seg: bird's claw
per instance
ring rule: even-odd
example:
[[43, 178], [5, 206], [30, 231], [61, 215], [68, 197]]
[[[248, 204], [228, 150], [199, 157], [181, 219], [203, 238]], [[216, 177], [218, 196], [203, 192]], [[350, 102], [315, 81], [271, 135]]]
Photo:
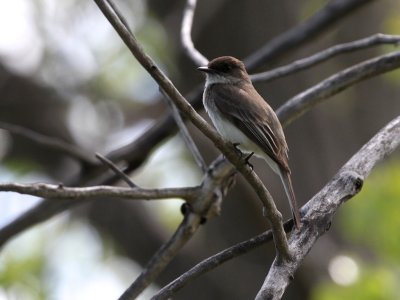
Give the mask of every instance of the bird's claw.
[[[249, 166], [253, 172], [254, 169], [254, 167], [249, 161], [249, 160], [254, 154], [254, 152], [251, 152], [249, 155], [245, 156], [244, 160], [245, 164]], [[244, 154], [239, 148], [240, 143], [233, 143], [234, 148], [237, 152], [241, 159], [242, 157], [243, 159]]]
[[242, 157], [243, 157], [243, 153], [242, 152], [239, 148], [240, 143], [233, 143], [234, 148], [239, 156]]
[[250, 158], [254, 155], [254, 152], [251, 152], [250, 154], [246, 156], [244, 160], [246, 164], [250, 167], [252, 171], [254, 170], [254, 166], [249, 162]]

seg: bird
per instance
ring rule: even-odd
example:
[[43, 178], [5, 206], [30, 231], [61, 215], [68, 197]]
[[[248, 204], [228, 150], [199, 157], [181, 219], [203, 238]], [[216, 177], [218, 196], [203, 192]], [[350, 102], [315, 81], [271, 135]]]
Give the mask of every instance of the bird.
[[274, 172], [279, 175], [291, 207], [295, 228], [299, 229], [301, 225], [301, 219], [291, 179], [291, 172], [288, 161], [288, 147], [280, 121], [274, 111], [254, 87], [243, 62], [233, 56], [221, 56], [212, 60], [205, 66], [198, 67], [198, 70], [206, 74], [205, 88], [203, 94], [203, 102], [205, 109], [218, 133], [226, 140], [230, 142], [244, 154], [248, 154], [246, 161], [253, 155], [264, 159]]

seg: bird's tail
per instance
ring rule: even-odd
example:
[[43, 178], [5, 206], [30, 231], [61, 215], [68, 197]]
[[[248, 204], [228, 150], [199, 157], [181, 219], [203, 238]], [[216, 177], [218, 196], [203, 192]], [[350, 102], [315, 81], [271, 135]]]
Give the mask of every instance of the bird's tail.
[[292, 183], [290, 174], [291, 173], [286, 170], [282, 168], [280, 168], [280, 176], [287, 196], [290, 204], [294, 221], [294, 224], [297, 229], [299, 229], [301, 225], [301, 221], [299, 210], [297, 203], [292, 185]]

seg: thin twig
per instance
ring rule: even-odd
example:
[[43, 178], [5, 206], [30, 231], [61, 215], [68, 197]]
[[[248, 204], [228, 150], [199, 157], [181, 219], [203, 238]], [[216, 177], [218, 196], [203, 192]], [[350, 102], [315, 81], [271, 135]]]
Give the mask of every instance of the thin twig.
[[208, 63], [208, 59], [197, 50], [194, 45], [191, 35], [192, 28], [194, 15], [196, 6], [197, 0], [187, 0], [182, 21], [181, 28], [181, 38], [182, 44], [186, 54], [191, 58], [195, 65], [200, 66], [206, 65]]
[[263, 46], [245, 59], [245, 64], [250, 71], [264, 63], [274, 60], [290, 51], [297, 49], [302, 45], [326, 30], [344, 17], [352, 13], [366, 4], [372, 2], [372, 0], [331, 0], [319, 11], [306, 21], [303, 23], [299, 24], [269, 41]]
[[99, 197], [105, 197], [136, 200], [147, 200], [162, 199], [179, 198], [184, 199], [189, 203], [191, 203], [198, 193], [199, 187], [172, 188], [156, 189], [146, 189], [137, 187], [133, 188], [127, 187], [103, 186], [83, 187], [68, 187], [61, 185], [39, 183], [31, 184], [5, 183], [0, 183], [0, 192], [13, 192], [54, 199], [68, 199], [77, 201]]
[[132, 188], [136, 188], [138, 186], [131, 180], [132, 179], [128, 176], [122, 171], [110, 160], [105, 157], [99, 153], [95, 153], [96, 157], [105, 165], [108, 167], [118, 176]]
[[400, 50], [365, 61], [339, 72], [322, 81], [318, 84], [299, 94], [290, 99], [276, 111], [281, 120], [285, 120], [281, 123], [286, 126], [306, 112], [311, 108], [323, 100], [328, 98], [361, 81], [380, 74], [394, 70], [400, 67]]
[[129, 24], [126, 19], [121, 12], [118, 7], [118, 6], [113, 3], [113, 1], [107, 0], [108, 4], [112, 9], [116, 15], [117, 15], [121, 22], [130, 33], [133, 33], [131, 29], [130, 28]]
[[203, 158], [198, 148], [194, 142], [179, 112], [174, 103], [170, 98], [164, 91], [165, 90], [160, 89], [161, 93], [163, 94], [170, 109], [173, 117], [179, 129], [181, 136], [194, 159], [197, 165], [202, 171], [204, 173], [207, 171], [208, 167]]
[[346, 53], [367, 48], [378, 45], [390, 44], [393, 45], [398, 46], [400, 42], [400, 36], [396, 35], [387, 35], [378, 33], [369, 37], [347, 43], [339, 44], [331, 47], [308, 57], [297, 60], [287, 65], [264, 72], [250, 75], [253, 82], [257, 82], [261, 81], [265, 82], [280, 78], [311, 67], [315, 65], [323, 62], [342, 53]]
[[87, 164], [92, 165], [98, 165], [93, 155], [73, 145], [67, 143], [55, 137], [50, 137], [21, 126], [7, 123], [3, 122], [0, 122], [0, 128], [9, 131], [10, 133], [22, 136], [38, 144], [60, 152], [65, 155], [69, 156]]
[[206, 136], [211, 140], [214, 144], [225, 156], [244, 176], [256, 192], [267, 211], [267, 216], [274, 233], [274, 240], [279, 259], [290, 260], [290, 253], [288, 252], [286, 235], [283, 229], [281, 213], [276, 209], [275, 204], [269, 192], [259, 178], [241, 159], [237, 154], [231, 144], [225, 141], [195, 110], [180, 93], [154, 62], [143, 50], [134, 36], [126, 30], [116, 14], [112, 10], [103, 0], [94, 0], [100, 9], [120, 36], [131, 52], [141, 65], [145, 68], [158, 84], [173, 101], [183, 114]]

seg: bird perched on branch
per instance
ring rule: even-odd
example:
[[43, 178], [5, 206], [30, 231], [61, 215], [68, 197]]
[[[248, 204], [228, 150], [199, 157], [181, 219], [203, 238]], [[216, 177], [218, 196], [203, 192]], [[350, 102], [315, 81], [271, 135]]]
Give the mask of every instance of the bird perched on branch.
[[256, 90], [253, 85], [242, 61], [230, 56], [223, 56], [210, 61], [207, 66], [197, 68], [206, 74], [206, 80], [203, 101], [205, 108], [218, 132], [241, 151], [247, 154], [246, 163], [253, 154], [264, 159], [272, 169], [281, 179], [290, 204], [296, 228], [300, 228], [300, 216], [291, 180], [291, 173], [288, 162], [288, 148], [282, 127], [274, 111]]

